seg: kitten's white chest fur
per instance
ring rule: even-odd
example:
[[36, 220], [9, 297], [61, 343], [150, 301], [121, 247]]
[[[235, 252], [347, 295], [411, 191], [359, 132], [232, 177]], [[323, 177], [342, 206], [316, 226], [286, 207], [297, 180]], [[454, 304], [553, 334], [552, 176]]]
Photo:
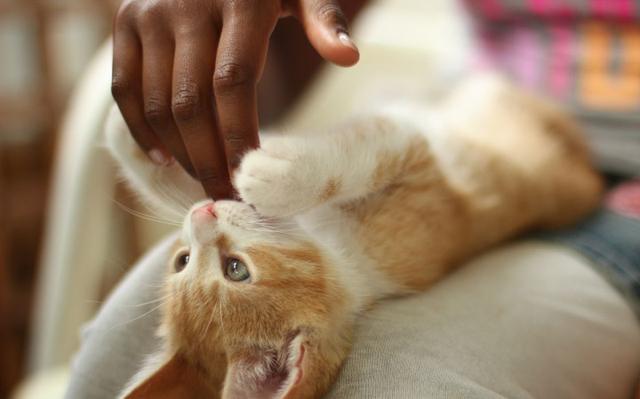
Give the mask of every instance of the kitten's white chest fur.
[[[255, 262], [256, 285], [265, 284], [273, 288], [243, 307], [245, 311], [231, 316], [226, 322], [244, 322], [246, 312], [282, 294], [266, 311], [250, 317], [251, 328], [241, 323], [241, 330], [264, 341], [264, 329], [272, 328], [276, 336], [266, 343], [249, 342], [243, 353], [267, 344], [267, 366], [273, 355], [292, 342], [299, 346], [281, 356], [288, 372], [284, 387], [273, 394], [257, 395], [258, 385], [238, 384], [237, 370], [248, 370], [245, 363], [238, 369], [230, 362], [222, 398], [232, 397], [228, 392], [245, 392], [243, 397], [294, 398], [319, 397], [331, 381], [327, 379], [320, 385], [308, 381], [335, 375], [348, 351], [349, 333], [357, 316], [379, 298], [424, 290], [469, 257], [526, 229], [567, 225], [589, 213], [598, 203], [602, 183], [591, 166], [579, 134], [563, 112], [525, 94], [494, 77], [480, 77], [461, 85], [435, 104], [411, 98], [348, 121], [329, 132], [310, 132], [306, 135], [265, 137], [260, 148], [246, 153], [233, 180], [242, 201], [216, 201], [220, 229], [211, 226], [211, 242], [197, 242], [193, 255], [210, 254], [207, 264], [190, 268], [175, 281], [205, 273], [182, 287], [179, 293], [197, 295], [206, 282], [245, 294], [233, 298], [240, 302], [256, 292], [250, 285], [228, 285], [219, 266], [228, 252], [240, 251]], [[131, 184], [158, 212], [173, 217], [185, 212], [179, 201], [166, 195], [169, 187], [194, 204], [205, 197], [200, 185], [177, 166], [155, 166], [138, 151], [116, 110], [107, 129], [107, 142]], [[167, 319], [183, 329], [208, 330], [202, 319], [213, 319], [208, 312], [183, 320], [181, 310]], [[194, 314], [202, 311], [208, 301], [188, 300]], [[252, 376], [264, 376], [270, 368], [261, 363]], [[317, 356], [318, 362], [298, 362], [301, 356]], [[191, 338], [180, 344], [197, 353]], [[234, 346], [212, 349], [212, 355], [231, 350]], [[295, 294], [303, 286], [318, 296], [309, 298], [307, 292]], [[285, 334], [279, 328], [290, 324], [296, 326]], [[295, 274], [299, 283], [282, 283]], [[298, 383], [298, 371], [307, 377]], [[315, 319], [307, 318], [320, 308]], [[287, 341], [289, 333], [299, 338]]]

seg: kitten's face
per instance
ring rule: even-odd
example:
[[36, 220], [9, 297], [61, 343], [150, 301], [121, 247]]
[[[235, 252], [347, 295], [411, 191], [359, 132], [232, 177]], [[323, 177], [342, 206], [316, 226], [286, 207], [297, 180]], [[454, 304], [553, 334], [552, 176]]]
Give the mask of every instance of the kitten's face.
[[[167, 283], [167, 303], [165, 309], [164, 329], [172, 347], [209, 374], [214, 385], [225, 378], [226, 397], [284, 397], [275, 395], [286, 386], [299, 392], [286, 397], [311, 397], [316, 395], [316, 390], [324, 390], [322, 378], [316, 378], [312, 388], [302, 386], [302, 378], [317, 374], [315, 368], [322, 368], [329, 379], [335, 374], [347, 350], [349, 315], [345, 314], [346, 296], [328, 267], [326, 256], [291, 222], [264, 219], [246, 204], [233, 201], [205, 201], [194, 206], [185, 219], [181, 245], [174, 254]], [[226, 365], [226, 376], [213, 377]]]

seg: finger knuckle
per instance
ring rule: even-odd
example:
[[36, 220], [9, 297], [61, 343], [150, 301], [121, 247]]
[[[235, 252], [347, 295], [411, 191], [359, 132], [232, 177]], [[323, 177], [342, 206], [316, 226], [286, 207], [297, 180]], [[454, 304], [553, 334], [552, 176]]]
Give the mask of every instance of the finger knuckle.
[[201, 91], [197, 84], [191, 82], [187, 82], [180, 85], [176, 91], [172, 101], [172, 112], [177, 121], [188, 121], [193, 119], [199, 112], [202, 106], [202, 98]]
[[329, 1], [316, 1], [314, 7], [315, 15], [323, 22], [340, 25], [346, 25], [346, 18], [342, 10], [339, 5], [335, 2]]
[[138, 13], [139, 6], [138, 1], [134, 0], [124, 0], [118, 10], [115, 18], [116, 24], [127, 23], [133, 20]]
[[245, 11], [252, 8], [253, 7], [255, 7], [255, 1], [253, 0], [228, 0], [226, 5], [232, 10], [237, 11]]
[[144, 114], [147, 121], [152, 127], [163, 126], [170, 121], [170, 108], [167, 102], [161, 99], [161, 97], [155, 96], [146, 96], [144, 104]]
[[114, 73], [111, 84], [111, 92], [113, 97], [117, 100], [122, 99], [129, 95], [132, 91], [132, 86], [129, 80], [125, 78], [123, 74], [119, 73]]
[[256, 81], [254, 69], [241, 64], [231, 62], [229, 63], [225, 63], [217, 67], [214, 74], [214, 89], [217, 91], [224, 91], [244, 86], [253, 86]]
[[137, 16], [138, 20], [141, 25], [145, 25], [150, 27], [157, 26], [160, 18], [164, 15], [165, 3], [160, 1], [154, 0], [147, 0], [142, 4], [138, 7]]

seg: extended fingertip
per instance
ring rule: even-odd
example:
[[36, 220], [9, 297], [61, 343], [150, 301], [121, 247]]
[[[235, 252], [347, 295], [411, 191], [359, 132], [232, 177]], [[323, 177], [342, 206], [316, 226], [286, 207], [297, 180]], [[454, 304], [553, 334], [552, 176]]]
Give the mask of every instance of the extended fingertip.
[[359, 50], [357, 46], [346, 29], [339, 27], [337, 28], [325, 30], [324, 34], [325, 42], [323, 46], [320, 42], [316, 49], [324, 56], [324, 58], [340, 66], [351, 66], [355, 64], [359, 61], [360, 55]]
[[342, 44], [350, 48], [356, 52], [356, 53], [360, 53], [356, 45], [346, 30], [338, 30], [338, 35], [337, 33], [338, 38]]
[[324, 59], [340, 66], [351, 66], [355, 64], [359, 61], [359, 50], [349, 34], [348, 27], [348, 20], [341, 8], [339, 0], [299, 0], [302, 6], [299, 11], [299, 18], [303, 25], [307, 35], [312, 45]]

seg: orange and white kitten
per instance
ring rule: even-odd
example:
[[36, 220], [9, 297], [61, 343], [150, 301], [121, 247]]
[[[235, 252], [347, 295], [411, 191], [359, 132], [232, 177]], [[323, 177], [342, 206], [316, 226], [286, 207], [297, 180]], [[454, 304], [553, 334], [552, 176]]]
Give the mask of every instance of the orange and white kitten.
[[[598, 205], [602, 182], [590, 164], [588, 154], [571, 121], [556, 108], [525, 95], [497, 77], [488, 76], [469, 79], [436, 104], [400, 103], [336, 127], [331, 133], [264, 137], [261, 148], [246, 154], [233, 181], [243, 201], [205, 201], [202, 189], [178, 165], [154, 166], [135, 146], [117, 110], [112, 113], [107, 129], [109, 147], [135, 189], [162, 215], [184, 217], [184, 225], [166, 281], [166, 298], [160, 332], [165, 345], [122, 394], [122, 398], [258, 398], [271, 399], [318, 398], [328, 390], [350, 350], [352, 331], [359, 315], [379, 299], [423, 291], [466, 258], [527, 229], [562, 226], [579, 220]], [[178, 202], [166, 195], [169, 186], [196, 204], [184, 215]]]

